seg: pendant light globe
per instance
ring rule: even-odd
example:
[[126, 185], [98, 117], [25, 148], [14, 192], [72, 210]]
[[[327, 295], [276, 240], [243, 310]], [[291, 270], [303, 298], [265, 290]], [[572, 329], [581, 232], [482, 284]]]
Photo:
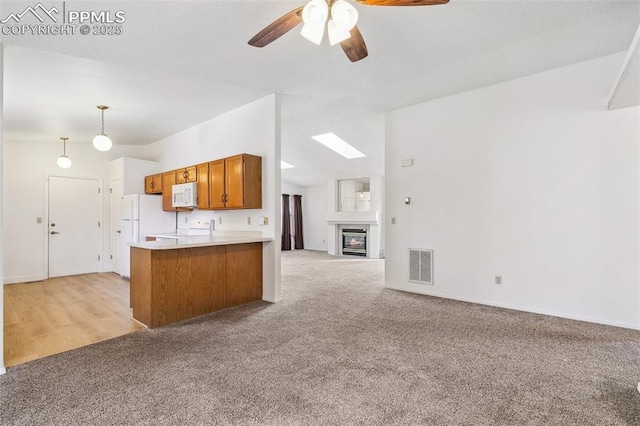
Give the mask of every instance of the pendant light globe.
[[112, 146], [112, 142], [110, 138], [105, 134], [103, 133], [99, 133], [93, 140], [93, 145], [97, 150], [102, 151], [108, 151], [110, 150]]
[[69, 157], [65, 155], [61, 155], [57, 160], [57, 165], [61, 168], [66, 169], [72, 166], [72, 162]]
[[101, 132], [93, 139], [93, 145], [97, 150], [102, 151], [106, 151], [110, 150], [112, 146], [112, 142], [111, 140], [104, 131], [104, 111], [110, 107], [98, 104], [97, 108], [101, 110], [101, 114], [102, 124]]

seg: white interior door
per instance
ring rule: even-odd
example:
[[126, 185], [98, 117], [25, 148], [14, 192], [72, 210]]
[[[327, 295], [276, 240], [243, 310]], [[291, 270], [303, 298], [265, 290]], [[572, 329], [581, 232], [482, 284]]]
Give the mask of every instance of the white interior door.
[[122, 205], [122, 182], [120, 178], [110, 180], [110, 251], [112, 270], [122, 276], [121, 256], [120, 251], [122, 235], [121, 225]]
[[98, 272], [100, 249], [99, 245], [100, 237], [100, 203], [99, 180], [58, 177], [49, 177], [49, 225], [48, 229], [49, 249], [49, 278], [53, 277]]

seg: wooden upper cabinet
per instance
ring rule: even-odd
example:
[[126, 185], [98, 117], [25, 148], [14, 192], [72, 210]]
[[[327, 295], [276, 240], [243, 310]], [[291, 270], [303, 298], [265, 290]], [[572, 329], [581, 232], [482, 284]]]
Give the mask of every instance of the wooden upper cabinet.
[[209, 163], [209, 205], [211, 209], [257, 209], [262, 208], [262, 178], [261, 157], [247, 154], [243, 154], [215, 161]]
[[197, 209], [209, 209], [209, 163], [204, 163], [196, 166], [197, 181]]
[[245, 193], [244, 188], [244, 155], [239, 155], [225, 159], [225, 190], [226, 188], [225, 205], [226, 208], [243, 208], [245, 203], [244, 198]]
[[162, 193], [162, 174], [154, 174], [156, 175], [145, 176], [145, 194], [157, 194]]
[[197, 188], [197, 208], [218, 210], [227, 209], [262, 209], [262, 157], [246, 154], [241, 154], [235, 156], [183, 168], [145, 177], [145, 194], [162, 193], [163, 199], [163, 211], [188, 211], [192, 208], [172, 208], [172, 186], [179, 183], [196, 182]]
[[212, 209], [223, 209], [225, 206], [224, 198], [225, 194], [225, 159], [214, 161], [209, 163], [209, 207]]
[[197, 174], [196, 165], [187, 167], [175, 170], [176, 178], [176, 183], [180, 183], [195, 182], [197, 181]]
[[177, 211], [177, 209], [172, 206], [172, 187], [176, 182], [176, 175], [175, 171], [170, 171], [162, 174], [162, 186], [164, 190], [162, 194], [162, 207], [164, 211]]
[[[242, 208], [249, 209], [262, 209], [262, 157], [245, 154], [242, 154], [243, 162], [243, 183], [242, 188], [244, 202], [243, 200]], [[233, 191], [233, 187], [228, 191]], [[230, 194], [229, 201], [232, 198]]]

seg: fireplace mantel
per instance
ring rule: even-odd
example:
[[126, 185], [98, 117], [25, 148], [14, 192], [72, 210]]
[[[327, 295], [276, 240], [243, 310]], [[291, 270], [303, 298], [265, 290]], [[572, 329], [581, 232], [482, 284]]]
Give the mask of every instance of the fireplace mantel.
[[354, 220], [348, 221], [350, 220], [337, 220], [335, 221], [327, 221], [328, 226], [329, 225], [355, 225], [359, 224], [372, 225], [370, 224], [377, 225], [379, 221], [372, 221]]
[[378, 211], [371, 211], [369, 212], [332, 212], [327, 215], [327, 225], [353, 224], [363, 224], [376, 225], [380, 224], [379, 213]]

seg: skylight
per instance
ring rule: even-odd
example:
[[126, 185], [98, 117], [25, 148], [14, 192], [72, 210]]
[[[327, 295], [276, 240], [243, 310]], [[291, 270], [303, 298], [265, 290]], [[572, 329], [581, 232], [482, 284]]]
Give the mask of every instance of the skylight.
[[281, 160], [281, 169], [285, 169], [294, 168], [295, 166], [286, 162]]
[[334, 134], [335, 133], [329, 133], [323, 134], [312, 137], [313, 139], [336, 152], [337, 153], [348, 159], [352, 159], [365, 157], [367, 156]]

